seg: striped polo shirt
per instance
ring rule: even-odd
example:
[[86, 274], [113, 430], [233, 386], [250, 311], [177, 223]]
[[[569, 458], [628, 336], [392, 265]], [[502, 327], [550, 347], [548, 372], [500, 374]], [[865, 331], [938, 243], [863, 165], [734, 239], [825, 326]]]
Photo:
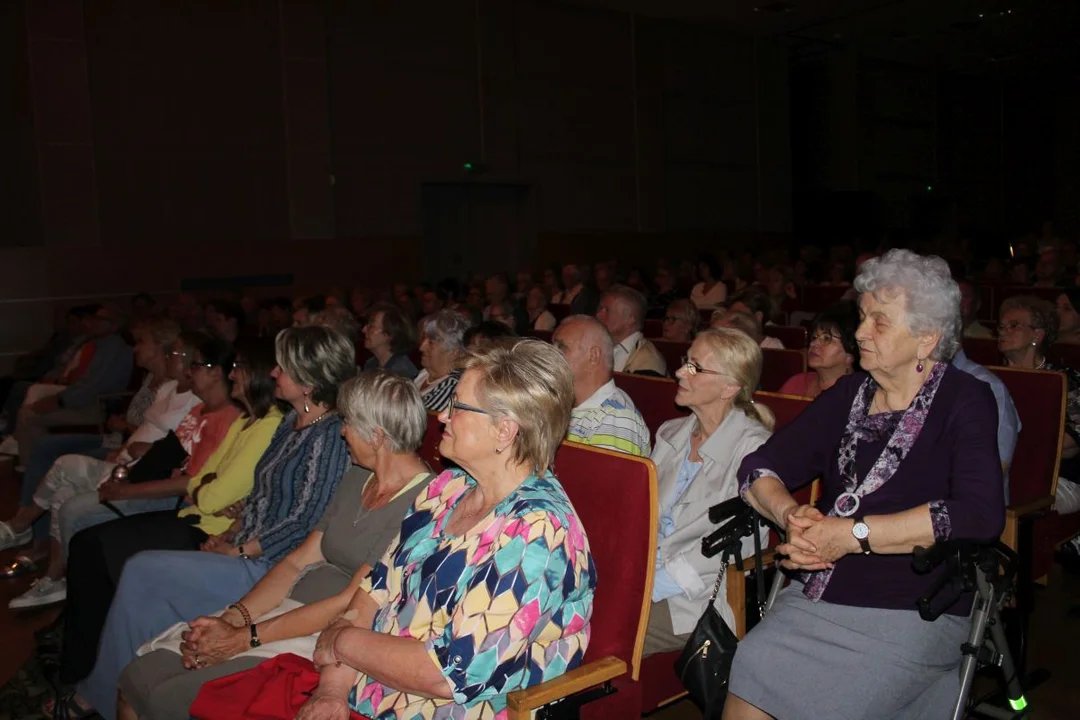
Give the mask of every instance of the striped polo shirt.
[[650, 433], [641, 415], [629, 397], [615, 385], [614, 380], [609, 380], [589, 398], [572, 410], [567, 440], [639, 456], [649, 456], [651, 451]]

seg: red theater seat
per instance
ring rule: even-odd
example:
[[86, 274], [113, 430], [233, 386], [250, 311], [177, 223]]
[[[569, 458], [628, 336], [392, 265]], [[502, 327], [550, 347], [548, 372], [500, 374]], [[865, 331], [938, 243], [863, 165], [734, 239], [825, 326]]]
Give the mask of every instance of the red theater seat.
[[[1067, 387], [1065, 377], [1061, 373], [1013, 368], [993, 367], [993, 371], [1001, 378], [1012, 398], [1022, 425], [1009, 474], [1010, 501], [1002, 540], [1020, 554], [1022, 563], [1030, 563], [1031, 579], [1044, 576], [1051, 565], [1054, 546], [1080, 531], [1080, 513], [1073, 516], [1076, 530], [1064, 535], [1057, 535], [1047, 531], [1053, 527], [1059, 528], [1058, 532], [1065, 533], [1070, 526], [1068, 519], [1051, 512], [1058, 477], [1065, 415]], [[1024, 547], [1024, 523], [1033, 523], [1034, 544], [1029, 548]]]
[[808, 346], [808, 332], [806, 327], [798, 326], [766, 325], [763, 329], [766, 336], [773, 337], [781, 341], [786, 349], [797, 350], [805, 350]]
[[804, 352], [798, 350], [778, 349], [766, 349], [762, 350], [764, 357], [760, 385], [760, 389], [769, 392], [777, 392], [788, 379], [795, 375], [806, 371], [806, 357]]
[[676, 405], [674, 400], [677, 387], [675, 380], [622, 373], [615, 373], [613, 377], [617, 387], [627, 393], [641, 414], [650, 432], [654, 437], [659, 427], [668, 420], [686, 415], [689, 411]]
[[640, 703], [638, 684], [642, 651], [650, 606], [657, 539], [658, 509], [655, 467], [650, 460], [565, 441], [556, 456], [555, 470], [588, 535], [598, 579], [591, 622], [591, 637], [583, 665], [557, 679], [508, 695], [508, 720], [526, 720], [533, 711], [561, 699], [611, 682], [618, 691], [582, 706], [580, 717], [586, 720], [635, 717]]
[[967, 357], [974, 362], [982, 365], [989, 366], [1001, 365], [1002, 361], [1001, 353], [999, 352], [996, 338], [964, 338], [962, 341], [962, 347]]
[[676, 342], [660, 340], [654, 340], [652, 341], [660, 353], [664, 358], [668, 374], [672, 376], [679, 366], [681, 359], [688, 354], [691, 343]]
[[839, 302], [843, 296], [850, 288], [842, 286], [808, 285], [803, 288], [801, 305], [799, 309], [808, 312], [817, 313]]

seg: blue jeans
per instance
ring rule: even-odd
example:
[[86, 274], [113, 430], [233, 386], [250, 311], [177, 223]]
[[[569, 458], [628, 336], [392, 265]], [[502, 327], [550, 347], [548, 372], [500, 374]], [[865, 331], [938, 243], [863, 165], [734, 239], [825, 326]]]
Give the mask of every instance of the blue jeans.
[[[100, 435], [61, 434], [44, 436], [35, 444], [22, 481], [20, 503], [21, 508], [34, 506], [33, 497], [39, 484], [57, 459], [66, 454], [80, 454], [104, 460], [110, 450], [102, 447], [103, 439]], [[43, 540], [48, 537], [49, 520], [47, 513], [33, 523], [34, 540]]]
[[204, 552], [182, 551], [146, 551], [132, 557], [125, 565], [102, 633], [95, 665], [91, 674], [78, 685], [79, 694], [106, 718], [115, 717], [118, 680], [121, 672], [135, 657], [139, 647], [173, 625], [221, 610], [250, 591], [269, 569], [271, 564], [262, 559], [247, 560]]

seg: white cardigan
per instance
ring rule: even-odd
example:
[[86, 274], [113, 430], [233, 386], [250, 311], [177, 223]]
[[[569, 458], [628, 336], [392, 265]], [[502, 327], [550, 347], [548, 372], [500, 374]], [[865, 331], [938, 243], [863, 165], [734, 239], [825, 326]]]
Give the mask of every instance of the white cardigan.
[[[708, 519], [709, 508], [738, 494], [737, 472], [744, 457], [755, 450], [769, 438], [771, 432], [740, 410], [733, 409], [716, 430], [698, 449], [703, 465], [670, 512], [676, 528], [672, 534], [659, 540], [658, 562], [684, 592], [667, 600], [674, 632], [679, 635], [691, 632], [705, 608], [722, 561], [720, 555], [705, 559], [701, 552], [701, 539], [716, 528]], [[673, 492], [682, 463], [688, 451], [691, 434], [698, 420], [692, 416], [667, 421], [658, 429], [651, 458], [658, 469], [658, 496], [662, 507]], [[735, 627], [733, 613], [726, 601], [726, 578], [718, 596], [717, 609], [731, 628]], [[745, 538], [742, 556], [747, 557], [753, 553], [753, 538]], [[767, 541], [768, 528], [762, 528], [762, 541]]]

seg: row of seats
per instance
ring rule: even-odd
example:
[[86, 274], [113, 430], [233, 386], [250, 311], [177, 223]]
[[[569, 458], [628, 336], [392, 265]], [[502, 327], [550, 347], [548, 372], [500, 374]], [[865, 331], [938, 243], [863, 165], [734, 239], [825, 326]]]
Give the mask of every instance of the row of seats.
[[[761, 389], [770, 392], [776, 392], [792, 376], [806, 371], [806, 356], [803, 351], [797, 350], [763, 348], [764, 357], [760, 385]], [[669, 373], [673, 373], [679, 367], [682, 358], [686, 356], [690, 347], [690, 343], [686, 343], [657, 340], [651, 340], [664, 358]], [[552, 331], [530, 330], [529, 336], [549, 342], [551, 341]]]
[[[673, 669], [674, 652], [641, 659], [649, 611], [655, 554], [658, 503], [656, 469], [650, 460], [565, 442], [557, 455], [555, 469], [589, 534], [600, 583], [595, 600], [591, 642], [583, 665], [564, 676], [510, 696], [508, 717], [525, 719], [537, 707], [610, 683], [616, 691], [582, 707], [581, 718], [638, 717], [684, 694]], [[1065, 407], [1065, 380], [1059, 373], [993, 367], [1014, 396], [1024, 429], [1020, 436], [1011, 473], [1012, 500], [1004, 539], [1022, 554], [1018, 599], [1022, 610], [1030, 609], [1030, 579], [1044, 574], [1048, 558], [1044, 542], [1055, 521], [1052, 509]], [[617, 374], [615, 383], [633, 397], [653, 433], [666, 420], [686, 413], [673, 403], [676, 385], [672, 380]], [[791, 421], [811, 402], [804, 398], [760, 392], [753, 397], [775, 412], [779, 429]], [[728, 600], [737, 616], [736, 632], [741, 636], [746, 630], [745, 574], [732, 567], [728, 571]], [[437, 450], [442, 428], [432, 413], [421, 454], [437, 471], [444, 466]], [[798, 493], [803, 502], [813, 501], [817, 491], [812, 485]], [[1026, 525], [1032, 540], [1024, 539]]]

